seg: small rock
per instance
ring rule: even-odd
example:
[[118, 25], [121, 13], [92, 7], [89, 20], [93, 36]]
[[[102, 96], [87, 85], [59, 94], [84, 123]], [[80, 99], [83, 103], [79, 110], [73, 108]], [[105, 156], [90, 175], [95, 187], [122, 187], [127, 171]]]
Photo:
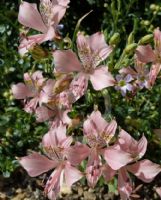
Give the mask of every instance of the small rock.
[[83, 188], [78, 186], [78, 195], [81, 196], [83, 195]]
[[93, 193], [91, 193], [87, 191], [85, 191], [84, 194], [84, 199], [87, 200], [96, 200], [96, 195]]
[[21, 193], [17, 195], [13, 198], [11, 199], [14, 200], [24, 200], [25, 196], [25, 193]]
[[7, 200], [7, 198], [5, 194], [0, 192], [0, 199], [3, 200]]
[[18, 193], [22, 193], [22, 189], [20, 188], [19, 188], [14, 192]]

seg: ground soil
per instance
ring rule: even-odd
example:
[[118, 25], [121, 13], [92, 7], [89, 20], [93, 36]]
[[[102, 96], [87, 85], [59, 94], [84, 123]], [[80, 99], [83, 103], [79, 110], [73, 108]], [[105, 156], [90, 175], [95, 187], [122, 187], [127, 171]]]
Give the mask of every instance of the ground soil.
[[[18, 168], [12, 175], [10, 178], [3, 178], [0, 174], [0, 200], [46, 200], [48, 199], [44, 197], [43, 190], [43, 182], [44, 176], [42, 176], [38, 178], [33, 178], [29, 177], [25, 171], [21, 168]], [[107, 185], [102, 186], [98, 186], [94, 189], [89, 188], [86, 184], [82, 184], [78, 183], [77, 184], [73, 186], [71, 190], [64, 190], [60, 195], [58, 199], [59, 200], [120, 200], [119, 196], [108, 192], [108, 188]], [[160, 199], [155, 190], [157, 186], [158, 187], [161, 186], [161, 175], [158, 175], [154, 181], [152, 183], [148, 184], [143, 183], [138, 180], [136, 182], [136, 187], [139, 186], [137, 191], [133, 193], [131, 198], [132, 200], [136, 199], [143, 200], [158, 200]]]

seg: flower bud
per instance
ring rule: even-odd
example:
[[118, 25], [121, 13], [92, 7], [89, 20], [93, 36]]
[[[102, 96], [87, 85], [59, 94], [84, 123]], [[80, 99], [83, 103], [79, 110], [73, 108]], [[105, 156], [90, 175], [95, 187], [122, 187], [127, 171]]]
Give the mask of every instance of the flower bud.
[[127, 45], [125, 49], [125, 53], [128, 54], [134, 52], [138, 45], [136, 43], [132, 43], [132, 44]]
[[151, 10], [155, 10], [156, 6], [155, 4], [151, 4], [150, 7]]
[[64, 44], [64, 48], [66, 49], [70, 49], [72, 45], [72, 42], [70, 38], [69, 37], [65, 37], [63, 40]]
[[120, 34], [118, 33], [114, 33], [112, 37], [110, 39], [109, 44], [111, 45], [115, 45], [119, 43], [120, 39]]
[[148, 20], [144, 20], [143, 23], [143, 25], [148, 26], [150, 25], [150, 21]]
[[36, 60], [40, 60], [40, 59], [48, 57], [48, 52], [41, 47], [42, 46], [37, 45], [30, 51], [32, 55], [32, 57]]
[[134, 39], [134, 34], [135, 33], [131, 32], [128, 38], [128, 42], [127, 40], [128, 44], [128, 45], [132, 43], [133, 43]]
[[145, 36], [140, 39], [139, 44], [144, 45], [142, 44], [146, 44], [152, 41], [153, 39], [153, 34], [149, 34]]

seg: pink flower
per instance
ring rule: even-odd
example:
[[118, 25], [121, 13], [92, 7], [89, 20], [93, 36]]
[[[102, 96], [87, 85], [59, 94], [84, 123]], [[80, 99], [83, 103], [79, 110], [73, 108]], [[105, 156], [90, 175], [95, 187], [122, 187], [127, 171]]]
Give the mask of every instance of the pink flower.
[[24, 78], [25, 84], [23, 83], [19, 83], [15, 85], [12, 86], [12, 92], [15, 98], [18, 99], [24, 99], [26, 104], [24, 109], [26, 110], [24, 111], [31, 113], [35, 111], [37, 107], [40, 100], [40, 93], [45, 83], [45, 79], [43, 78], [42, 73], [41, 71], [37, 71], [32, 74], [26, 73], [24, 74]]
[[161, 168], [160, 165], [154, 163], [149, 160], [145, 159], [146, 160], [138, 161], [138, 160], [143, 157], [146, 151], [147, 147], [147, 141], [144, 135], [139, 141], [134, 140], [128, 133], [123, 130], [119, 133], [119, 138], [118, 143], [113, 146], [112, 146], [105, 150], [104, 155], [105, 160], [106, 160], [110, 167], [114, 170], [119, 170], [118, 174], [118, 189], [122, 199], [124, 200], [129, 199], [130, 196], [132, 192], [133, 188], [132, 182], [128, 173], [128, 172], [132, 173], [138, 178], [147, 183], [152, 181], [157, 174], [161, 172]]
[[21, 24], [25, 26], [36, 30], [42, 33], [43, 34], [39, 34], [32, 36], [23, 37], [21, 43], [19, 47], [19, 51], [22, 55], [25, 53], [36, 44], [40, 44], [45, 41], [54, 39], [54, 38], [58, 37], [58, 35], [57, 28], [60, 21], [63, 17], [66, 11], [67, 5], [69, 4], [69, 0], [59, 0], [61, 1], [53, 0], [40, 0], [40, 6], [39, 8], [40, 12], [38, 11], [37, 6], [35, 3], [30, 3], [23, 1], [21, 4], [19, 9], [18, 20]]
[[20, 158], [19, 163], [25, 168], [29, 175], [33, 177], [37, 176], [54, 168], [55, 168], [54, 172], [51, 174], [46, 184], [45, 189], [45, 194], [49, 196], [47, 197], [52, 200], [56, 198], [63, 184], [68, 185], [66, 186], [71, 187], [73, 183], [74, 183], [80, 179], [83, 175], [76, 167], [81, 161], [87, 157], [88, 149], [85, 145], [81, 144], [75, 144], [74, 146], [70, 146], [72, 142], [72, 138], [66, 136], [66, 127], [61, 124], [59, 127], [48, 132], [43, 138], [42, 144], [47, 157], [35, 152], [31, 155]]
[[[108, 87], [114, 85], [114, 79], [111, 74], [108, 70], [106, 66], [100, 65], [102, 66], [97, 67], [100, 63], [100, 62], [104, 60], [108, 57], [112, 50], [112, 47], [108, 46], [105, 41], [104, 36], [102, 33], [98, 32], [86, 38], [82, 33], [78, 33], [77, 41], [77, 45], [79, 57], [81, 61], [81, 64], [77, 57], [75, 53], [71, 50], [58, 50], [53, 53], [56, 70], [58, 72], [66, 73], [71, 72], [78, 72], [78, 74], [74, 80], [73, 81], [73, 87], [76, 83], [80, 88], [78, 93], [80, 93], [79, 96], [83, 95], [87, 88], [89, 78], [95, 90], [100, 90], [106, 87]], [[77, 96], [76, 99], [78, 98]]]
[[[86, 175], [87, 179], [90, 186], [93, 187], [95, 186], [98, 180], [103, 173], [103, 176], [106, 170], [104, 165], [103, 167], [101, 155], [103, 154], [104, 150], [104, 149], [108, 144], [111, 139], [114, 135], [117, 127], [117, 124], [115, 120], [112, 120], [110, 123], [106, 122], [99, 111], [93, 111], [92, 113], [84, 123], [83, 127], [84, 133], [85, 136], [90, 147], [88, 163], [87, 162]], [[108, 167], [109, 174], [111, 172], [110, 167]], [[107, 176], [106, 179], [107, 181]]]
[[161, 52], [161, 32], [158, 28], [154, 30], [154, 44], [155, 42], [154, 51], [150, 45], [148, 45], [142, 46], [144, 45], [139, 46], [136, 50], [136, 55], [138, 60], [144, 63], [147, 63], [152, 62], [153, 64], [150, 70], [149, 81], [150, 85], [153, 86], [157, 77], [158, 73], [159, 74], [161, 67], [161, 60], [160, 56]]
[[51, 127], [58, 126], [59, 124], [59, 122], [63, 122], [65, 124], [69, 124], [71, 121], [69, 117], [68, 118], [67, 113], [71, 110], [72, 104], [74, 101], [73, 93], [69, 90], [69, 86], [71, 81], [71, 76], [69, 75], [61, 75], [57, 80], [53, 80], [49, 79], [46, 83], [42, 90], [40, 94], [40, 102], [41, 106], [36, 109], [36, 113], [37, 121], [41, 122], [43, 121], [50, 120], [51, 124], [52, 123]]

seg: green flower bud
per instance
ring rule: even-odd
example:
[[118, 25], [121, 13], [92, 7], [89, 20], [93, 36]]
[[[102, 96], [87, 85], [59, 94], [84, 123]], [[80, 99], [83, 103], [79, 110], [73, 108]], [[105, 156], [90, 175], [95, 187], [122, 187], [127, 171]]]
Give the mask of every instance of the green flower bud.
[[146, 26], [150, 25], [150, 21], [146, 20], [144, 22], [145, 27]]
[[146, 44], [152, 41], [153, 39], [153, 34], [149, 34], [145, 36], [140, 39], [139, 44]]
[[134, 52], [138, 45], [136, 43], [132, 43], [132, 44], [127, 45], [125, 49], [125, 53], [128, 54]]
[[127, 40], [128, 44], [128, 45], [132, 43], [133, 43], [134, 39], [134, 34], [135, 33], [131, 32], [128, 38], [128, 42]]
[[112, 37], [110, 39], [109, 44], [111, 45], [115, 45], [119, 43], [120, 39], [120, 34], [118, 33], [114, 33]]
[[151, 10], [155, 10], [156, 6], [155, 4], [151, 4], [150, 7]]
[[158, 11], [160, 10], [160, 6], [158, 5], [156, 5], [155, 10]]

